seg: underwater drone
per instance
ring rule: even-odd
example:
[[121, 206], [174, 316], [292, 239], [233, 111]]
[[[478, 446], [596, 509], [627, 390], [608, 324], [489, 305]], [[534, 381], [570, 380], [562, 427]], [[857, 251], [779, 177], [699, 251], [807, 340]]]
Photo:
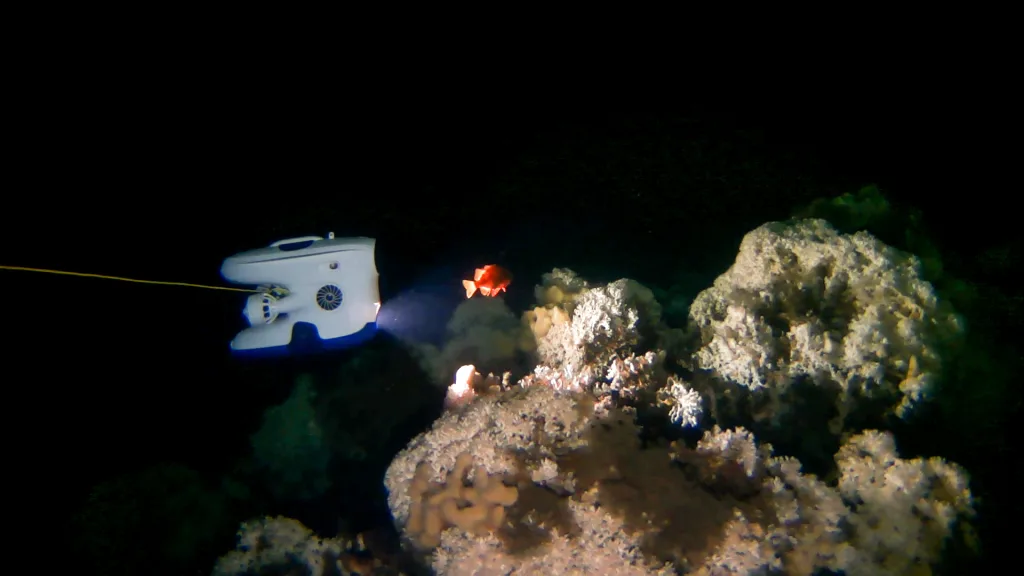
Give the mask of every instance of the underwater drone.
[[250, 326], [237, 334], [230, 345], [234, 352], [265, 355], [345, 348], [365, 342], [374, 336], [380, 304], [378, 277], [374, 256], [375, 239], [362, 237], [337, 238], [331, 233], [326, 237], [310, 236], [281, 240], [266, 247], [238, 253], [224, 260], [220, 274], [230, 282], [257, 286], [256, 293], [248, 297], [243, 313]]

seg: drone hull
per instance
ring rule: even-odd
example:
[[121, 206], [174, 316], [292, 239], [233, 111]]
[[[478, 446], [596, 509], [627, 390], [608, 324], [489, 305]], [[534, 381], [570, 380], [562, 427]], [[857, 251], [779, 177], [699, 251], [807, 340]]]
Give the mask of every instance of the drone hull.
[[375, 240], [370, 238], [336, 238], [308, 237], [284, 240], [267, 247], [240, 253], [226, 259], [221, 268], [221, 275], [230, 282], [258, 286], [258, 292], [249, 298], [244, 313], [250, 325], [232, 340], [231, 347], [236, 353], [266, 355], [344, 348], [359, 344], [373, 337], [379, 305], [378, 275], [374, 258]]

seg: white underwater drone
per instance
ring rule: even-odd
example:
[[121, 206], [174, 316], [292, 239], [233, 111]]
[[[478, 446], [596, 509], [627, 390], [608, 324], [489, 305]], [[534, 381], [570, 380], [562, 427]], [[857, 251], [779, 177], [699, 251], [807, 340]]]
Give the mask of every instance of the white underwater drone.
[[281, 240], [267, 247], [243, 252], [225, 259], [221, 268], [221, 275], [230, 282], [257, 286], [259, 292], [248, 297], [243, 313], [249, 325], [231, 341], [231, 349], [242, 353], [275, 354], [314, 350], [345, 348], [369, 340], [376, 333], [376, 320], [380, 305], [378, 278], [374, 255], [375, 239], [362, 237], [336, 239], [331, 232], [327, 238], [311, 236]]

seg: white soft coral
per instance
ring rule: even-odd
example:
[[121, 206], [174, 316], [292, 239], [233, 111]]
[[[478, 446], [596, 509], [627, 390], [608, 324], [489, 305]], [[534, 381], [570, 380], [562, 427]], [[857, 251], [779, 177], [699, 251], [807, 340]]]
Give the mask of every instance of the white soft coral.
[[734, 265], [696, 298], [689, 312], [693, 325], [701, 331], [702, 345], [694, 356], [697, 366], [716, 375], [720, 380], [755, 390], [768, 384], [782, 388], [798, 377], [842, 391], [843, 402], [864, 397], [892, 402], [891, 409], [901, 417], [928, 394], [940, 369], [938, 346], [961, 332], [960, 319], [939, 301], [932, 286], [922, 278], [918, 259], [884, 244], [865, 232], [843, 236], [823, 220], [806, 220], [789, 223], [768, 223], [745, 235]]
[[[868, 575], [903, 574], [916, 565], [927, 565], [938, 560], [944, 542], [951, 534], [955, 521], [974, 515], [967, 473], [959, 465], [937, 458], [904, 460], [898, 457], [892, 434], [868, 431], [852, 438], [843, 445], [836, 457], [840, 475], [838, 488], [843, 497], [855, 510], [847, 519], [853, 530], [851, 544], [864, 562], [856, 562], [846, 571], [853, 576], [863, 574]], [[877, 562], [870, 569], [868, 559]]]

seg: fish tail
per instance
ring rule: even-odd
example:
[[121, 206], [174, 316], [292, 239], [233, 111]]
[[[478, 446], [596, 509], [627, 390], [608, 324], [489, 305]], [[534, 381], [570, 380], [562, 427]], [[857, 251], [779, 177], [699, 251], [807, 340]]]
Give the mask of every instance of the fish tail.
[[466, 298], [471, 298], [477, 289], [476, 285], [473, 281], [467, 280], [463, 280], [463, 285], [466, 290]]

